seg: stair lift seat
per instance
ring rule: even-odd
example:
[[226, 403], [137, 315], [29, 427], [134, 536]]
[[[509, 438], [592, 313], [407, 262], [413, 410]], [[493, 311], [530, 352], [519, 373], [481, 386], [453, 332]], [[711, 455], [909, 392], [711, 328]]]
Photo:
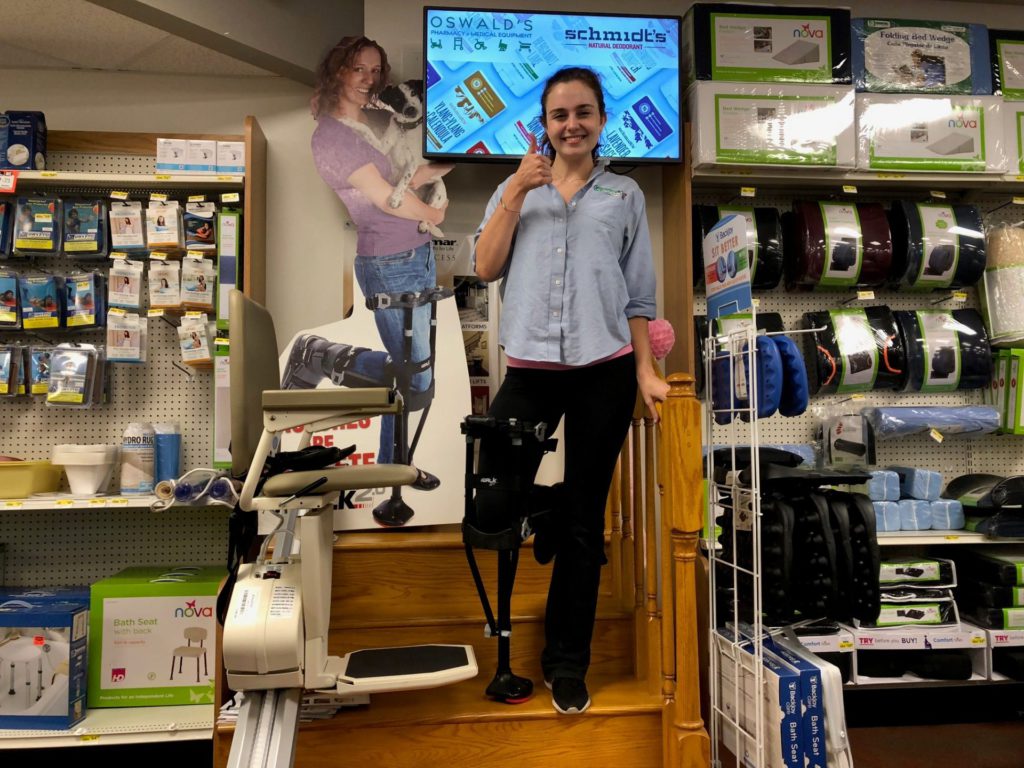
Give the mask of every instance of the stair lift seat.
[[385, 388], [281, 390], [273, 321], [267, 310], [235, 290], [230, 295], [232, 344], [230, 364], [232, 476], [245, 478], [235, 515], [245, 520], [258, 511], [268, 511], [283, 521], [264, 543], [257, 562], [239, 564], [224, 619], [223, 654], [229, 687], [246, 692], [229, 755], [228, 766], [248, 766], [255, 756], [264, 754], [267, 767], [292, 765], [302, 689], [327, 690], [348, 696], [429, 687], [475, 678], [478, 669], [471, 645], [425, 645], [355, 651], [342, 658], [327, 656], [332, 565], [333, 510], [343, 490], [411, 485], [419, 474], [410, 464], [347, 466], [309, 469], [308, 454], [302, 454], [302, 471], [282, 471], [287, 464], [271, 454], [282, 433], [302, 427], [300, 450], [307, 450], [313, 433], [368, 417], [389, 414], [401, 417], [404, 403], [397, 391]]

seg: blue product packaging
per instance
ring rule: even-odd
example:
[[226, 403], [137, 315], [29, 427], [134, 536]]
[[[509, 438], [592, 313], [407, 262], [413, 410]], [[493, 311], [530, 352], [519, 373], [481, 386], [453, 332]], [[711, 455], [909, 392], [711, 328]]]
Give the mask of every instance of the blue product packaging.
[[23, 601], [38, 605], [57, 603], [78, 603], [88, 608], [90, 601], [90, 585], [65, 585], [63, 586], [39, 587], [0, 587], [0, 604], [14, 600]]
[[27, 382], [30, 395], [45, 395], [48, 391], [51, 362], [53, 347], [35, 345], [28, 348], [28, 377]]
[[87, 272], [76, 272], [67, 276], [65, 283], [65, 324], [68, 329], [79, 328], [87, 329], [104, 326], [106, 314], [103, 306], [105, 293], [103, 276], [97, 273]]
[[888, 468], [899, 476], [900, 488], [900, 497], [905, 498], [933, 501], [939, 498], [942, 485], [942, 473], [926, 469], [897, 466], [893, 466]]
[[63, 317], [65, 289], [63, 277], [41, 273], [32, 273], [22, 276], [20, 283], [21, 311], [22, 326], [25, 330], [58, 328], [63, 326]]
[[807, 768], [827, 768], [826, 725], [821, 670], [815, 665], [769, 640], [766, 647], [785, 664], [797, 671], [800, 677], [800, 702], [803, 754], [803, 765]]
[[91, 200], [63, 200], [63, 252], [66, 256], [78, 258], [85, 257], [105, 257], [109, 251], [107, 232], [107, 206], [105, 201], [100, 199]]
[[927, 530], [931, 528], [931, 506], [929, 501], [913, 499], [905, 499], [897, 502], [900, 516], [900, 529], [904, 531], [916, 531]]
[[894, 501], [876, 501], [872, 502], [875, 514], [876, 526], [877, 532], [892, 532], [901, 530], [900, 511], [898, 502]]
[[931, 520], [931, 529], [936, 530], [959, 530], [965, 527], [965, 517], [962, 503], [957, 500], [940, 499], [930, 502]]
[[0, 729], [69, 729], [86, 716], [88, 604], [79, 602], [60, 602], [25, 600], [11, 600], [0, 604], [0, 635], [4, 636], [3, 651], [4, 664], [0, 664], [0, 686], [4, 693], [3, 705], [0, 709]]
[[47, 131], [44, 113], [35, 111], [9, 111], [5, 112], [7, 120], [6, 146], [0, 160], [0, 169], [33, 170], [43, 170], [46, 166], [47, 142]]
[[988, 29], [983, 25], [952, 22], [878, 18], [857, 18], [852, 20], [852, 64], [854, 84], [858, 91], [893, 93], [925, 93], [991, 95], [993, 91]]
[[20, 277], [18, 273], [6, 270], [0, 270], [0, 328], [13, 329], [20, 328]]
[[155, 423], [154, 427], [155, 435], [155, 472], [154, 483], [178, 478], [181, 473], [180, 468], [181, 448], [182, 444], [180, 431], [177, 424], [167, 423]]
[[58, 253], [61, 245], [60, 218], [60, 200], [54, 197], [34, 197], [26, 196], [17, 198], [14, 224], [12, 252], [19, 255], [52, 255]]

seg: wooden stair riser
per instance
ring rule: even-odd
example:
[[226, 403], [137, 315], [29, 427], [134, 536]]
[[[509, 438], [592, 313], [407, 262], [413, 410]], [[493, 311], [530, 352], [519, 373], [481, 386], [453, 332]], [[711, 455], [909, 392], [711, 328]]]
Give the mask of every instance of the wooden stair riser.
[[[479, 622], [407, 627], [374, 627], [331, 630], [328, 641], [330, 653], [340, 655], [357, 649], [406, 645], [420, 642], [466, 644], [473, 645], [480, 671], [480, 679], [485, 686], [497, 665], [497, 640], [483, 637], [483, 618]], [[634, 674], [634, 624], [631, 618], [599, 618], [596, 623], [592, 645], [591, 672], [605, 676]], [[540, 655], [544, 644], [543, 621], [521, 621], [514, 623], [510, 646], [513, 671], [531, 677], [537, 686], [541, 685]]]
[[[335, 550], [332, 583], [332, 626], [336, 618], [349, 617], [364, 623], [372, 616], [383, 623], [437, 619], [482, 617], [482, 609], [464, 553], [461, 549], [418, 549], [410, 551], [390, 550]], [[534, 561], [530, 550], [524, 548], [516, 577], [512, 606], [513, 615], [543, 616], [552, 566], [541, 566]], [[480, 552], [478, 562], [492, 605], [497, 601], [495, 553]], [[612, 605], [612, 580], [609, 568], [603, 568], [600, 588], [601, 604]]]

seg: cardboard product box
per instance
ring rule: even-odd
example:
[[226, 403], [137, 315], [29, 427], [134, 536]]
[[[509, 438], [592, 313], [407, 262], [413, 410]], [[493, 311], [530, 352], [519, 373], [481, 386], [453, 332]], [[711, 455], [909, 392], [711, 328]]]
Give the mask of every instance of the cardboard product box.
[[86, 716], [86, 691], [88, 612], [86, 605], [79, 603], [55, 602], [20, 605], [10, 602], [0, 607], [0, 684], [3, 700], [0, 709], [0, 728], [36, 730], [70, 728]]
[[186, 158], [188, 143], [187, 139], [157, 138], [157, 151], [155, 168], [158, 173], [187, 173], [187, 168]]
[[858, 91], [910, 93], [935, 93], [992, 95], [992, 79], [988, 30], [983, 25], [936, 21], [878, 18], [860, 18], [852, 20], [852, 59], [854, 84]]
[[1001, 98], [991, 96], [954, 96], [875, 94], [858, 94], [857, 99], [857, 167], [864, 170], [942, 172], [1006, 173], [1008, 166]]
[[222, 566], [184, 567], [132, 567], [92, 585], [90, 620], [89, 707], [153, 706], [212, 703], [214, 699], [215, 668], [216, 598], [220, 584], [226, 574]]
[[90, 600], [90, 587], [86, 585], [73, 585], [69, 586], [37, 587], [6, 587], [0, 586], [0, 605], [10, 601], [23, 601], [38, 604], [63, 603], [79, 603], [88, 608]]
[[854, 168], [856, 151], [853, 88], [837, 86], [779, 85], [755, 85], [709, 82], [695, 82], [687, 92], [689, 115], [694, 127], [692, 134], [694, 167], [721, 164]]
[[0, 158], [0, 169], [33, 170], [43, 170], [46, 166], [47, 144], [47, 131], [44, 113], [35, 111], [7, 111], [6, 146]]
[[1024, 175], [1024, 103], [1017, 103], [1005, 101], [1003, 106], [1004, 116], [1004, 134], [1006, 145], [1008, 168], [1008, 173], [1018, 175]]
[[990, 29], [989, 34], [989, 49], [991, 58], [993, 94], [1002, 95], [1007, 102], [1024, 100], [1024, 30], [1002, 30]]
[[213, 140], [188, 140], [186, 151], [186, 172], [192, 174], [217, 174], [217, 142]]
[[245, 174], [245, 141], [216, 141], [216, 164], [218, 174]]
[[684, 87], [694, 80], [720, 80], [742, 82], [790, 82], [832, 84], [847, 84], [851, 82], [850, 55], [850, 14], [848, 8], [796, 7], [697, 2], [688, 10], [683, 19], [681, 58], [683, 67]]

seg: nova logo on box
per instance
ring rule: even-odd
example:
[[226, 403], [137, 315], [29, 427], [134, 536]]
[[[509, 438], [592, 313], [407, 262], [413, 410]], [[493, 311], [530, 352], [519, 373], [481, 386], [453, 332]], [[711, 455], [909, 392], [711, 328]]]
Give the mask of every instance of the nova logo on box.
[[957, 128], [976, 129], [978, 126], [978, 120], [970, 118], [961, 113], [954, 119], [950, 119], [948, 122], [948, 128]]
[[192, 618], [196, 617], [207, 618], [212, 618], [212, 607], [208, 606], [204, 607], [197, 607], [196, 600], [192, 600], [185, 603], [185, 608], [175, 608], [174, 615], [175, 618]]
[[126, 669], [122, 667], [123, 668], [112, 668], [111, 671], [110, 681], [113, 683], [123, 682], [126, 677]]
[[793, 30], [793, 37], [798, 38], [806, 38], [823, 39], [824, 35], [824, 29], [811, 29], [811, 24], [809, 23], [802, 24], [800, 28]]

